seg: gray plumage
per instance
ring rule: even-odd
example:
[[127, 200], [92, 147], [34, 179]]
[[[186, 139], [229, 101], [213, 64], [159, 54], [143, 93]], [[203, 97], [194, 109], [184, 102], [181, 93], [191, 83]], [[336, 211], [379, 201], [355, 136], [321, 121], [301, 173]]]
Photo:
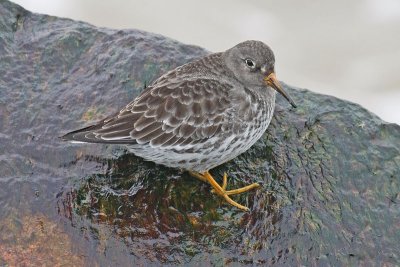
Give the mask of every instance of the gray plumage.
[[274, 73], [274, 54], [268, 46], [258, 41], [246, 41], [222, 53], [216, 53], [186, 64], [168, 72], [155, 81], [143, 92], [116, 115], [95, 125], [66, 134], [62, 139], [85, 142], [100, 143], [127, 144], [130, 151], [143, 158], [166, 166], [186, 169], [201, 173], [232, 159], [250, 148], [262, 135], [269, 125], [274, 110], [276, 89], [295, 105], [281, 88], [272, 87], [266, 83], [266, 77]]

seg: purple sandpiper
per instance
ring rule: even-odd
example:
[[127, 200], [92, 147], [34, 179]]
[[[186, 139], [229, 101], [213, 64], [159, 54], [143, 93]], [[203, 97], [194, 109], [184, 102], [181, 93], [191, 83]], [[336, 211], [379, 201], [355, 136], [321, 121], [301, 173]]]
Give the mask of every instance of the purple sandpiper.
[[147, 160], [170, 167], [188, 170], [194, 176], [211, 185], [215, 192], [231, 204], [243, 210], [249, 209], [231, 199], [230, 195], [238, 194], [260, 186], [256, 183], [235, 190], [226, 190], [227, 182], [227, 174], [223, 175], [223, 182], [220, 186], [210, 174], [209, 170], [230, 160], [249, 149], [263, 134], [271, 121], [275, 105], [276, 91], [283, 95], [294, 108], [295, 104], [276, 78], [274, 69], [275, 59], [272, 50], [261, 41], [245, 41], [224, 52], [214, 53], [176, 68], [166, 73], [152, 83], [137, 97], [117, 114], [91, 126], [71, 132], [63, 136], [63, 140], [69, 140], [92, 143], [125, 144], [132, 153]]

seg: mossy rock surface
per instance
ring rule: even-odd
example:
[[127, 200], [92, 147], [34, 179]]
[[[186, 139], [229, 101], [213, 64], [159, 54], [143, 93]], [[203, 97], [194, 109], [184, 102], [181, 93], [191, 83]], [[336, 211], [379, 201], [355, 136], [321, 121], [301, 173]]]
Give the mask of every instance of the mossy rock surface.
[[233, 189], [256, 181], [263, 185], [260, 189], [233, 198], [251, 208], [250, 212], [239, 211], [210, 192], [210, 188], [182, 171], [159, 166], [128, 153], [123, 146], [66, 143], [57, 138], [67, 132], [87, 125], [116, 112], [142, 91], [145, 86], [167, 70], [209, 53], [200, 47], [185, 45], [162, 36], [137, 30], [114, 30], [95, 27], [86, 23], [31, 13], [14, 4], [3, 0], [0, 7], [0, 265], [22, 265], [34, 258], [37, 265], [65, 264], [65, 257], [71, 258], [71, 264], [101, 265], [166, 264], [218, 265], [230, 264], [306, 265], [357, 265], [400, 265], [400, 126], [385, 122], [358, 105], [332, 97], [285, 85], [299, 107], [294, 110], [279, 96], [274, 117], [266, 133], [249, 151], [212, 171], [219, 180], [224, 172], [229, 173], [229, 187]]

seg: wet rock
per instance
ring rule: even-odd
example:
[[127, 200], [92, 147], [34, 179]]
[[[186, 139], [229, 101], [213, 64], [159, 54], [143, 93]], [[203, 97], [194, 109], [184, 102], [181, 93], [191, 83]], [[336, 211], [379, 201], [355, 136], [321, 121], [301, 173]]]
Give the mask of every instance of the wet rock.
[[0, 266], [82, 266], [84, 263], [84, 258], [78, 252], [79, 244], [73, 244], [68, 236], [56, 222], [50, 221], [44, 216], [38, 213], [32, 216], [27, 215], [17, 218], [10, 216], [6, 219], [1, 220], [0, 225], [1, 232], [0, 241]]
[[[220, 265], [232, 263], [282, 265], [400, 265], [400, 226], [398, 222], [400, 215], [400, 126], [385, 122], [358, 105], [329, 96], [316, 94], [307, 90], [285, 86], [300, 107], [293, 109], [279, 96], [273, 121], [262, 139], [244, 154], [212, 171], [218, 177], [228, 171], [230, 178], [228, 186], [233, 188], [257, 181], [263, 185], [260, 190], [237, 196], [236, 200], [250, 207], [248, 214], [235, 209], [210, 192], [210, 188], [182, 171], [159, 166], [128, 153], [124, 147], [92, 144], [73, 144], [62, 142], [58, 137], [69, 131], [92, 123], [117, 111], [142, 91], [146, 85], [166, 71], [208, 53], [199, 47], [186, 45], [159, 35], [136, 30], [114, 30], [95, 27], [86, 23], [31, 13], [7, 1], [0, 1], [0, 227], [0, 264], [15, 264], [6, 244], [14, 244], [15, 253], [23, 250], [22, 244], [37, 246], [57, 235], [64, 240], [68, 257], [96, 265], [169, 264], [211, 264]], [[30, 218], [45, 218], [45, 223], [57, 231], [44, 231], [25, 222]], [[29, 253], [45, 262], [52, 246], [44, 250], [32, 249]], [[53, 249], [60, 251], [60, 242]], [[27, 238], [36, 233], [37, 238]]]

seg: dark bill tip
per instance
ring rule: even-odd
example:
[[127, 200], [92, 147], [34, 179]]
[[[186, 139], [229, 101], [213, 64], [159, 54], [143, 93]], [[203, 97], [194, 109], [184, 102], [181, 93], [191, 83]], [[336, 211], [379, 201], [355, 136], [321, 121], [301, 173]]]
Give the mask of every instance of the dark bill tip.
[[264, 78], [265, 83], [268, 85], [272, 87], [284, 97], [292, 106], [292, 107], [296, 108], [297, 106], [296, 104], [286, 91], [285, 91], [280, 83], [277, 79], [275, 73], [273, 72]]

